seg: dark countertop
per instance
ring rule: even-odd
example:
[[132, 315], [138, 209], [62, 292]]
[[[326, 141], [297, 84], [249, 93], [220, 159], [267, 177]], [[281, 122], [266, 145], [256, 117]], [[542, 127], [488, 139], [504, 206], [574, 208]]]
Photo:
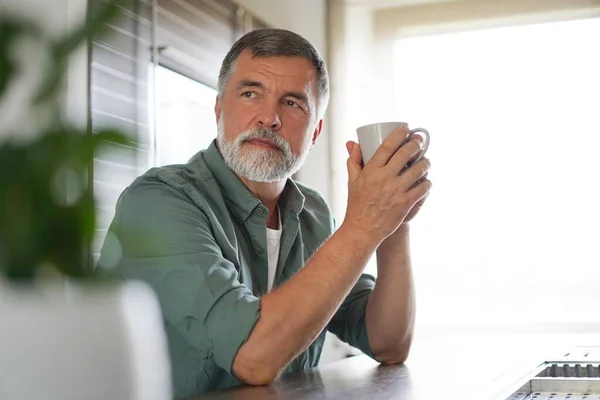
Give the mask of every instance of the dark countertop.
[[479, 399], [493, 399], [493, 394], [515, 381], [544, 361], [580, 345], [589, 345], [594, 340], [598, 341], [598, 336], [580, 335], [489, 335], [456, 334], [439, 337], [425, 337], [415, 342], [405, 365], [383, 366], [363, 354], [305, 371], [282, 375], [273, 385], [258, 387], [246, 386], [214, 392], [195, 398], [195, 400], [256, 399], [342, 399], [346, 400], [363, 399], [375, 400], [382, 399]]

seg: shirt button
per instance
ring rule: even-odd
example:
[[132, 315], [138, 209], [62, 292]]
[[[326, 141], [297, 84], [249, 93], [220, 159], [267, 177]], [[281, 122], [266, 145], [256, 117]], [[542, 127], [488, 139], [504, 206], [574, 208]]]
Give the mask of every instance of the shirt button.
[[255, 212], [257, 215], [261, 215], [264, 214], [264, 210], [261, 208], [257, 208]]
[[260, 247], [256, 247], [255, 250], [256, 254], [261, 255], [262, 255], [263, 251]]

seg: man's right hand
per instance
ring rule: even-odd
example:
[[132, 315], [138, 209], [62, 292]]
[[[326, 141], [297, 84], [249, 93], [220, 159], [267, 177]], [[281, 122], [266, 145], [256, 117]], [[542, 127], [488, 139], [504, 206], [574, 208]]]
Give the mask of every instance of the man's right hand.
[[430, 166], [430, 161], [425, 157], [410, 167], [405, 169], [407, 163], [417, 155], [422, 149], [422, 138], [415, 134], [412, 139], [404, 144], [409, 134], [408, 128], [404, 126], [393, 131], [384, 141], [369, 161], [363, 167], [360, 147], [357, 142], [347, 142], [347, 148], [350, 154], [347, 163], [349, 179], [348, 205], [343, 225], [357, 232], [361, 232], [365, 238], [372, 238], [378, 244], [397, 230], [415, 204], [427, 195], [431, 186], [431, 182], [425, 178]]

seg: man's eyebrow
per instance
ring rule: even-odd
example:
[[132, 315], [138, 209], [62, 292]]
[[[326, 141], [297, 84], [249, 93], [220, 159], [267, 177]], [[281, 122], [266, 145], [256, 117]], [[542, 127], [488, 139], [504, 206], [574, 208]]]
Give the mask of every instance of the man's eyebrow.
[[[236, 91], [244, 88], [253, 87], [265, 90], [265, 87], [262, 82], [254, 80], [243, 79], [236, 84]], [[309, 103], [308, 97], [305, 93], [297, 91], [288, 91], [284, 93], [283, 97], [292, 97], [308, 105]]]
[[247, 87], [254, 87], [262, 89], [264, 89], [264, 85], [259, 81], [251, 80], [244, 79], [244, 80], [239, 81], [236, 86], [237, 89], [239, 89]]
[[293, 91], [289, 91], [284, 94], [284, 97], [291, 97], [295, 98], [300, 101], [307, 105], [309, 104], [308, 98], [307, 95], [301, 92]]

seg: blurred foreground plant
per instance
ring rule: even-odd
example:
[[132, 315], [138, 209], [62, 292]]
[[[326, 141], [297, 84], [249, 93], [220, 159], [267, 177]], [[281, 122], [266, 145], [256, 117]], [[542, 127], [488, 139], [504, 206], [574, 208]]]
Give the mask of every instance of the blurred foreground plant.
[[59, 40], [49, 39], [40, 27], [33, 22], [13, 17], [0, 16], [0, 126], [10, 118], [6, 105], [13, 101], [14, 87], [26, 65], [22, 61], [22, 52], [27, 50], [26, 42], [35, 43], [36, 50], [42, 49], [46, 57], [39, 81], [25, 106], [24, 113], [43, 122], [31, 132], [26, 132], [27, 128], [12, 128], [0, 136], [0, 274], [9, 280], [27, 282], [34, 280], [40, 271], [51, 269], [72, 277], [83, 278], [91, 276], [90, 244], [94, 233], [95, 219], [94, 201], [89, 177], [95, 151], [105, 142], [126, 143], [125, 135], [115, 131], [104, 131], [92, 134], [89, 129], [73, 126], [62, 119], [61, 95], [69, 57], [80, 46], [88, 44], [93, 36], [99, 34], [106, 22], [116, 15], [118, 7], [114, 1], [98, 2], [82, 25]]

